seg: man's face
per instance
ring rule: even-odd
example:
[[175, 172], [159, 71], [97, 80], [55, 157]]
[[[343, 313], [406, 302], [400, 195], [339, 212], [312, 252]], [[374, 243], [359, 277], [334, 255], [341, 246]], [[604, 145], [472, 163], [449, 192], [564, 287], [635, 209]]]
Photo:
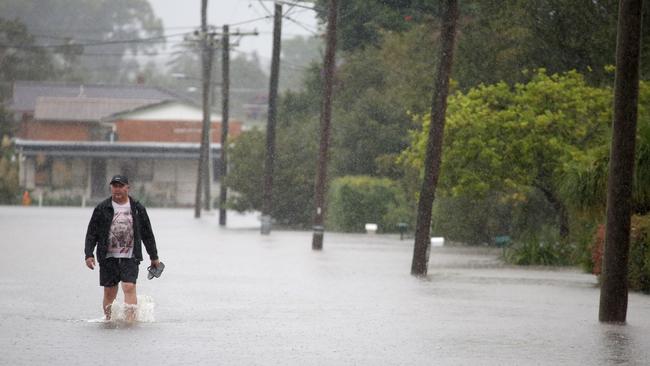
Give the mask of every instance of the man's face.
[[111, 190], [112, 200], [119, 203], [125, 203], [128, 199], [129, 186], [125, 184], [119, 183], [112, 183], [110, 186]]

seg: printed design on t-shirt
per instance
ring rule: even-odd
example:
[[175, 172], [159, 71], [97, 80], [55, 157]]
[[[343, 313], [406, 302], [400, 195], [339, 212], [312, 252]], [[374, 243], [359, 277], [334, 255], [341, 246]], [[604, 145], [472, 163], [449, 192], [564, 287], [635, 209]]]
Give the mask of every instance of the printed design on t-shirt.
[[109, 237], [109, 252], [127, 254], [133, 247], [133, 222], [130, 209], [125, 210], [116, 210], [112, 222]]

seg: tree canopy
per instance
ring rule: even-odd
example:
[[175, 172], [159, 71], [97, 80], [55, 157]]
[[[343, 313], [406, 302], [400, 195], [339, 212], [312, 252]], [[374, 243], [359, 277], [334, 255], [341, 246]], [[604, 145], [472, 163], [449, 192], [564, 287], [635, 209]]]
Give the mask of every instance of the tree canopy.
[[[563, 199], [574, 208], [583, 213], [590, 213], [597, 216], [604, 216], [606, 199], [607, 172], [610, 155], [610, 145], [606, 143], [595, 147], [579, 155], [574, 155], [574, 159], [566, 163], [560, 188]], [[633, 209], [636, 214], [644, 215], [650, 212], [650, 155], [650, 86], [648, 82], [641, 81], [639, 91], [639, 103], [637, 127], [636, 157], [635, 168], [635, 178], [633, 190]]]
[[[18, 19], [26, 25], [28, 30], [35, 38], [35, 44], [54, 50], [60, 57], [61, 61], [74, 62], [68, 69], [75, 72], [64, 75], [68, 78], [81, 79], [86, 81], [117, 82], [129, 80], [133, 81], [140, 65], [127, 57], [153, 50], [165, 42], [160, 38], [154, 39], [163, 35], [162, 21], [155, 16], [149, 2], [145, 0], [28, 0], [21, 1], [0, 0], [0, 13], [6, 19]], [[151, 39], [147, 42], [133, 40], [137, 39]]]
[[[594, 82], [611, 82], [611, 75], [604, 70], [605, 66], [614, 64], [618, 0], [607, 0], [572, 2], [557, 0], [531, 1], [509, 0], [485, 0], [461, 3], [458, 50], [454, 68], [454, 78], [464, 90], [482, 83], [492, 84], [500, 81], [513, 82], [524, 82], [528, 80], [520, 71], [544, 68], [553, 73], [576, 70], [586, 75]], [[419, 25], [436, 26], [440, 15], [438, 2], [419, 0], [390, 1], [386, 0], [350, 0], [340, 4], [339, 48], [349, 53], [372, 47], [381, 47], [385, 35], [408, 32]], [[650, 5], [645, 4], [643, 18], [643, 36], [642, 59], [647, 59], [650, 54]], [[324, 20], [326, 1], [321, 0], [316, 2], [320, 19]], [[642, 63], [641, 77], [650, 77], [650, 63]]]
[[48, 79], [54, 77], [55, 64], [51, 54], [45, 49], [36, 46], [34, 38], [28, 31], [26, 26], [21, 22], [17, 20], [7, 20], [0, 18], [0, 79], [8, 84], [1, 85], [0, 91], [0, 100], [3, 100], [10, 96], [11, 86], [9, 83], [15, 80], [29, 80]]
[[[568, 230], [566, 219], [566, 207], [560, 194], [560, 187], [567, 165], [590, 150], [606, 144], [607, 133], [611, 120], [611, 90], [589, 86], [582, 75], [576, 72], [549, 75], [543, 70], [538, 70], [528, 83], [510, 86], [504, 82], [472, 88], [467, 93], [459, 92], [450, 98], [449, 102], [440, 187], [444, 196], [484, 199], [495, 194], [513, 206], [526, 201], [537, 191], [541, 193], [556, 212], [560, 229]], [[426, 135], [426, 128], [413, 135], [411, 147], [402, 154], [401, 159], [408, 166], [419, 170], [422, 165]], [[423, 116], [423, 125], [427, 126], [428, 116]]]

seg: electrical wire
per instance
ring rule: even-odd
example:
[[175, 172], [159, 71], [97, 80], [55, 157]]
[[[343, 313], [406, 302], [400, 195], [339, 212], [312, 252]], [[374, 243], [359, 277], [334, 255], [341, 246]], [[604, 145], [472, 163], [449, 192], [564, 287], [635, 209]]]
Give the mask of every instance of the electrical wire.
[[[36, 38], [42, 38], [59, 40], [68, 41], [76, 41], [92, 42], [94, 43], [99, 42], [103, 42], [107, 41], [94, 38], [78, 38], [70, 36], [64, 35], [41, 34], [37, 33], [30, 34]], [[184, 33], [179, 33], [167, 35], [157, 36], [156, 37], [170, 37], [168, 38], [186, 35], [193, 32], [182, 32]], [[195, 29], [193, 28], [187, 28], [183, 27], [183, 29]], [[178, 27], [179, 30], [182, 27]]]
[[141, 38], [122, 40], [113, 40], [82, 43], [71, 43], [52, 45], [24, 45], [4, 44], [0, 44], [0, 47], [8, 47], [20, 49], [54, 49], [63, 47], [76, 46], [88, 47], [91, 46], [98, 46], [116, 44], [148, 43], [160, 43], [164, 42], [169, 38], [188, 35], [194, 32], [185, 32], [185, 33], [157, 36], [146, 38]]
[[284, 18], [292, 22], [308, 32], [312, 35], [315, 36], [319, 36], [319, 34], [318, 32], [308, 28], [306, 25], [290, 17], [286, 17]]
[[271, 18], [271, 16], [262, 16], [264, 17], [260, 17], [249, 20], [233, 23], [227, 24], [230, 26], [236, 26], [240, 25], [247, 24]]
[[263, 2], [262, 0], [258, 0], [258, 3], [261, 5], [268, 15], [272, 17], [273, 15], [272, 13], [266, 6]]

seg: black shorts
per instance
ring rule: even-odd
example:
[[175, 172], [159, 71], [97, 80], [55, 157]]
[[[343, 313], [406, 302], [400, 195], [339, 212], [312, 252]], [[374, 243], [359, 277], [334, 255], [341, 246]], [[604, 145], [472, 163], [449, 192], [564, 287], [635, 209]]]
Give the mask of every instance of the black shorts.
[[109, 287], [115, 286], [120, 282], [125, 282], [136, 283], [138, 277], [140, 261], [135, 258], [114, 258], [110, 257], [103, 261], [99, 266], [100, 272], [100, 286]]

